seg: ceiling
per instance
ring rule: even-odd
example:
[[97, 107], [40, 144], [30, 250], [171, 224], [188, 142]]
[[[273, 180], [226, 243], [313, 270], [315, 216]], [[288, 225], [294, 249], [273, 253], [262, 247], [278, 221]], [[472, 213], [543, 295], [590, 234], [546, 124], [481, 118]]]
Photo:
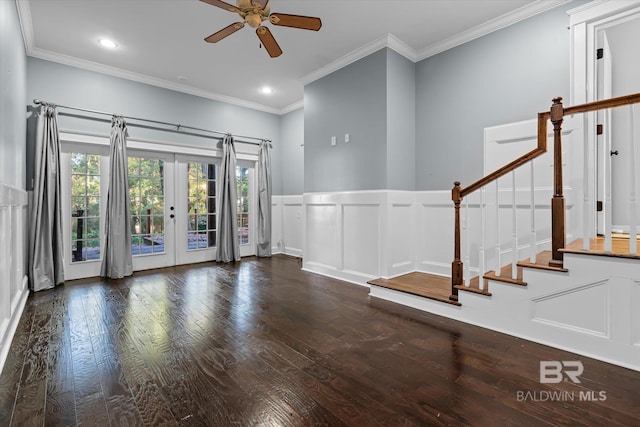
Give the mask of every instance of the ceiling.
[[[271, 11], [321, 17], [323, 25], [319, 32], [272, 26], [267, 24], [284, 52], [282, 56], [272, 59], [260, 45], [255, 32], [248, 26], [216, 44], [205, 43], [204, 38], [239, 19], [238, 15], [196, 0], [17, 0], [18, 8], [28, 55], [253, 108], [278, 114], [285, 113], [302, 105], [303, 85], [387, 45], [415, 62], [566, 2], [559, 0], [271, 0]], [[108, 50], [99, 46], [98, 39], [107, 37], [117, 42], [119, 48]], [[273, 94], [264, 95], [259, 91], [265, 84], [273, 88]]]

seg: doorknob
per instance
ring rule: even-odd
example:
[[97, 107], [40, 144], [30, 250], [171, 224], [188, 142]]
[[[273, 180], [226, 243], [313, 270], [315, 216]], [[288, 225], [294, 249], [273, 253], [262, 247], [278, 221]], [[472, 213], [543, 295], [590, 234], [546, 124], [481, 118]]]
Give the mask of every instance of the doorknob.
[[174, 214], [170, 214], [170, 218], [172, 219], [176, 217], [175, 216]]
[[618, 150], [612, 151], [614, 150], [610, 151], [610, 154], [611, 156], [616, 155], [616, 157], [619, 153]]

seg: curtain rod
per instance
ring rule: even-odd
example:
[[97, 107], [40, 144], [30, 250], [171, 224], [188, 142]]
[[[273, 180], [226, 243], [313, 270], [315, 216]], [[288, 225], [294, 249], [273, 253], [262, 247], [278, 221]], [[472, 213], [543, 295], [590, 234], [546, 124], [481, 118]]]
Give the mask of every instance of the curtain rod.
[[[179, 133], [181, 129], [185, 129], [218, 134], [222, 135], [226, 135], [230, 133], [183, 125], [166, 122], [128, 116], [120, 116], [126, 119], [134, 120], [163, 125], [175, 127]], [[114, 116], [114, 114], [100, 111], [74, 107], [51, 103], [46, 102], [35, 98], [32, 102], [36, 105], [40, 105], [47, 104], [62, 108], [90, 113], [110, 116]], [[249, 139], [268, 142], [271, 143], [272, 141], [268, 139], [246, 136], [231, 134], [233, 137], [245, 139]], [[249, 144], [259, 145], [259, 143], [244, 141], [237, 141]], [[167, 130], [169, 129], [156, 128], [160, 130]]]

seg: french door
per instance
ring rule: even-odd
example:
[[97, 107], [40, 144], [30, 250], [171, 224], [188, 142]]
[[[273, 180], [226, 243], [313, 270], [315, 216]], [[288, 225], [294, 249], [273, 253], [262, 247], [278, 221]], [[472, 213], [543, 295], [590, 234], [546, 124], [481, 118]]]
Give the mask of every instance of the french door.
[[[219, 162], [217, 158], [128, 149], [128, 165], [133, 265], [134, 271], [215, 260], [216, 218], [218, 206], [217, 192]], [[64, 144], [61, 156], [63, 225], [65, 256], [65, 280], [99, 276], [104, 246], [104, 222], [109, 166], [108, 147], [102, 145], [80, 144]], [[238, 213], [238, 234], [241, 256], [255, 255], [255, 220], [253, 215], [255, 202], [254, 175], [255, 162], [239, 160], [236, 175], [238, 191], [237, 209]]]
[[[218, 183], [219, 159], [198, 156], [176, 155], [176, 163], [179, 178], [176, 185], [177, 192], [176, 221], [176, 264], [185, 264], [215, 260], [216, 252], [215, 244], [217, 232], [216, 227], [218, 199], [216, 192]], [[241, 257], [255, 255], [255, 220], [253, 215], [255, 200], [255, 162], [239, 160], [236, 170], [237, 189], [238, 237]]]
[[133, 267], [134, 271], [165, 267], [175, 265], [175, 198], [174, 155], [165, 153], [152, 153], [140, 151], [128, 150], [128, 169], [132, 244]]
[[257, 203], [255, 179], [255, 162], [252, 162], [239, 160], [236, 169], [237, 193], [238, 200], [237, 204], [238, 222], [238, 238], [240, 246], [240, 253], [242, 257], [255, 255], [256, 249], [255, 231], [257, 228], [256, 217], [253, 213]]

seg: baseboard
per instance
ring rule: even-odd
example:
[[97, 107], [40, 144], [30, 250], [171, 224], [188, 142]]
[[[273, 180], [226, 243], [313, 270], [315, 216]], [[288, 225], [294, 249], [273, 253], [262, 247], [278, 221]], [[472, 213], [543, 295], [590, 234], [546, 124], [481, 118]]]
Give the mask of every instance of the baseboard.
[[376, 277], [372, 276], [350, 271], [336, 269], [332, 267], [317, 263], [311, 262], [304, 262], [302, 270], [347, 282], [358, 285], [368, 287], [367, 281], [378, 278]]

